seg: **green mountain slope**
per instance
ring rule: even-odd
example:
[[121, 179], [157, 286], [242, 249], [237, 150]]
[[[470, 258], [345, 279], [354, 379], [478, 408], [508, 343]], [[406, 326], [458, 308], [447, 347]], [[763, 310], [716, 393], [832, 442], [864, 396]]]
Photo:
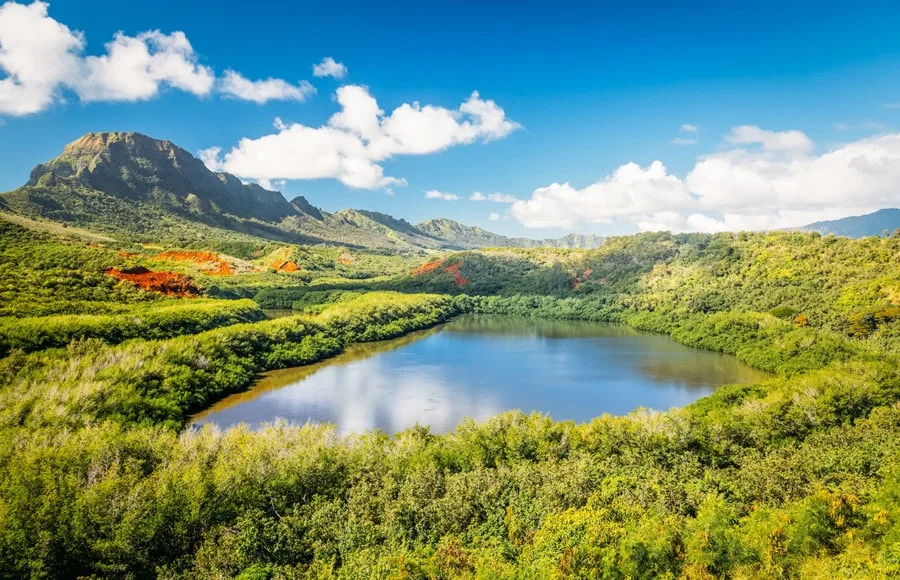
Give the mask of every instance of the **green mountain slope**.
[[425, 221], [414, 226], [420, 231], [441, 239], [450, 241], [464, 248], [495, 247], [509, 247], [532, 248], [540, 247], [589, 249], [601, 246], [604, 240], [603, 236], [574, 234], [559, 238], [538, 240], [527, 238], [511, 238], [493, 233], [476, 226], [467, 226], [455, 221], [443, 218], [438, 218]]
[[279, 192], [269, 191], [255, 184], [244, 184], [234, 175], [212, 172], [197, 158], [169, 141], [154, 139], [138, 133], [106, 132], [87, 134], [66, 146], [61, 155], [34, 168], [26, 185], [0, 195], [0, 210], [35, 219], [42, 219], [81, 227], [135, 241], [165, 241], [187, 246], [210, 239], [243, 242], [253, 238], [304, 244], [322, 243], [400, 252], [471, 249], [488, 246], [531, 247], [594, 247], [603, 241], [593, 236], [577, 236], [545, 241], [506, 237], [445, 219], [431, 220], [417, 226], [388, 215], [371, 211], [348, 209], [333, 213], [321, 211], [301, 196], [289, 202]]
[[887, 208], [865, 215], [848, 217], [836, 220], [816, 222], [798, 229], [805, 231], [816, 231], [823, 234], [832, 234], [856, 238], [872, 236], [882, 236], [884, 231], [893, 232], [896, 228], [900, 228], [900, 208]]

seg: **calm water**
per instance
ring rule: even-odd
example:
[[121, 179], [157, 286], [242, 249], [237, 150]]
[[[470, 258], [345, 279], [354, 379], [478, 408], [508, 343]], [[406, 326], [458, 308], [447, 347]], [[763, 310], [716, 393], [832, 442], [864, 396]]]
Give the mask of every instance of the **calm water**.
[[544, 412], [557, 420], [586, 421], [603, 413], [624, 414], [640, 406], [663, 410], [689, 404], [722, 384], [760, 381], [770, 376], [725, 355], [685, 347], [664, 336], [642, 333], [623, 326], [587, 322], [549, 321], [490, 316], [463, 316], [435, 329], [412, 334], [396, 340], [353, 346], [340, 356], [318, 364], [266, 373], [253, 389], [228, 397], [194, 418], [194, 424], [215, 423], [224, 428], [243, 422], [255, 427], [282, 417], [296, 423], [314, 421], [335, 423], [341, 433], [380, 429], [393, 434], [417, 423], [431, 426], [433, 432], [451, 431], [465, 416], [479, 420], [509, 409]]

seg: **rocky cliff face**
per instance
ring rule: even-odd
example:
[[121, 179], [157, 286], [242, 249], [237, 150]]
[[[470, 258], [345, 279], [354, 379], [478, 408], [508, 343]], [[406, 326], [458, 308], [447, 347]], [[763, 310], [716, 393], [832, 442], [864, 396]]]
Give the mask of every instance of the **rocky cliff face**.
[[107, 132], [88, 134], [67, 145], [60, 156], [33, 169], [28, 185], [34, 187], [50, 187], [68, 182], [124, 199], [162, 206], [166, 209], [178, 208], [203, 213], [221, 213], [267, 221], [276, 221], [296, 212], [279, 192], [268, 191], [255, 184], [246, 185], [233, 175], [213, 173], [198, 159], [185, 150], [168, 141], [154, 139], [138, 133]]

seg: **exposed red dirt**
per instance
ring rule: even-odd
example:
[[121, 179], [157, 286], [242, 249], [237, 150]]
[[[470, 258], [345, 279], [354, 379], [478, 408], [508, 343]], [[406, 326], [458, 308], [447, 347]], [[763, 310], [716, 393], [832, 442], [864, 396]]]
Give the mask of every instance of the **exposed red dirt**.
[[232, 265], [213, 252], [191, 251], [166, 251], [157, 255], [154, 259], [159, 260], [182, 261], [189, 261], [201, 265], [201, 271], [207, 274], [229, 276], [234, 274]]
[[294, 272], [298, 271], [302, 269], [296, 262], [288, 260], [283, 260], [274, 262], [269, 266], [279, 272]]
[[130, 252], [123, 250], [121, 250], [117, 252], [120, 257], [127, 258], [131, 258], [139, 255], [140, 254]]
[[338, 257], [337, 262], [337, 263], [342, 264], [351, 264], [355, 261], [353, 257], [349, 255], [345, 254]]
[[470, 280], [462, 275], [459, 271], [459, 267], [464, 263], [460, 261], [452, 265], [445, 268], [444, 272], [450, 273], [453, 277], [455, 282], [458, 287], [462, 287], [470, 282]]
[[592, 274], [593, 270], [589, 268], [584, 271], [580, 277], [576, 274], [571, 277], [569, 281], [572, 290], [577, 290]]
[[104, 270], [104, 273], [119, 280], [128, 281], [145, 290], [162, 293], [167, 295], [184, 297], [191, 296], [198, 296], [202, 293], [193, 283], [189, 277], [179, 274], [168, 272], [155, 272], [143, 267], [135, 267], [122, 270], [111, 268]]
[[444, 263], [444, 259], [438, 259], [431, 262], [428, 262], [410, 271], [411, 276], [419, 276], [433, 271], [437, 269]]

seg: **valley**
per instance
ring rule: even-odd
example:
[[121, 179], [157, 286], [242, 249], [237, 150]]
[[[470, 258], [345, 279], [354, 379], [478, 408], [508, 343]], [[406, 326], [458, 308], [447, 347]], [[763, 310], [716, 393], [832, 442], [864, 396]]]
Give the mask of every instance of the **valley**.
[[900, 237], [879, 235], [856, 238], [801, 231], [675, 234], [659, 231], [612, 237], [574, 235], [552, 240], [510, 238], [441, 218], [416, 224], [363, 209], [329, 212], [209, 169], [183, 148], [135, 133], [91, 133], [68, 145], [59, 157], [35, 167], [27, 184], [0, 196], [0, 575], [4, 577], [326, 578], [563, 577], [891, 577], [900, 570]]

